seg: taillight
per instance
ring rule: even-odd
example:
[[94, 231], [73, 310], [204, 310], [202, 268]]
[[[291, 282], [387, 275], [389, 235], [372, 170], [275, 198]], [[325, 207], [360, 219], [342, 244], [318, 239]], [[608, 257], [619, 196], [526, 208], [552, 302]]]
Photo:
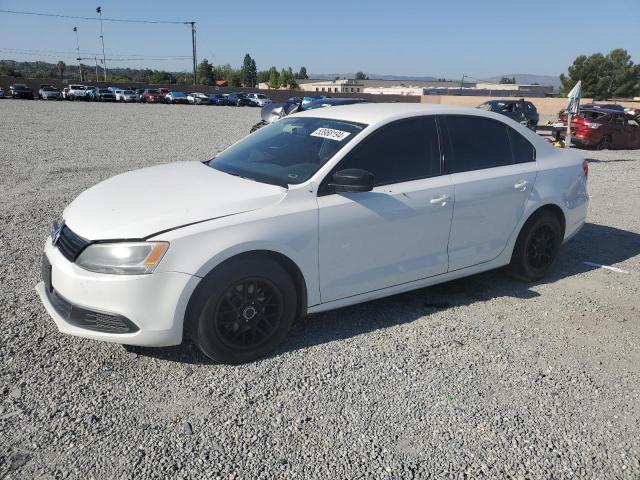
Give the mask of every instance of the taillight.
[[589, 170], [589, 164], [587, 160], [584, 160], [582, 166], [583, 171], [585, 178], [588, 178]]

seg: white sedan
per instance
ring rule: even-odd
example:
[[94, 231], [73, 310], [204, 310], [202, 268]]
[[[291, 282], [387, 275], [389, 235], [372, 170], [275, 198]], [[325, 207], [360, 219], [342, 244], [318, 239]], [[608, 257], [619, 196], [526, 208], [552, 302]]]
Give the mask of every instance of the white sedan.
[[209, 103], [209, 96], [203, 93], [195, 92], [194, 93], [190, 93], [187, 95], [187, 99], [190, 104], [199, 105], [205, 104], [205, 105]]
[[588, 164], [575, 152], [555, 148], [526, 128], [501, 115], [474, 109], [397, 103], [342, 106], [300, 113], [265, 127], [234, 144], [209, 162], [179, 162], [142, 169], [113, 177], [81, 193], [64, 211], [64, 220], [56, 224], [45, 245], [41, 282], [36, 287], [44, 306], [62, 332], [105, 341], [148, 346], [176, 345], [187, 335], [210, 357], [222, 362], [239, 363], [262, 357], [283, 340], [296, 317], [367, 301], [509, 265], [512, 274], [530, 282], [545, 276], [563, 243], [576, 234], [585, 222], [588, 205], [587, 184]]
[[245, 95], [247, 96], [246, 97], [252, 100], [257, 106], [262, 107], [271, 103], [273, 101], [264, 94], [256, 93], [249, 93]]

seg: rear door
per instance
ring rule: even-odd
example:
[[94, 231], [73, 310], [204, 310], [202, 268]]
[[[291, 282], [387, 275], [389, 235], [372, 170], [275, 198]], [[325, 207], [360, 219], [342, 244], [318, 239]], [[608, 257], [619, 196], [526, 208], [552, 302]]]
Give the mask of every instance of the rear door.
[[444, 159], [445, 173], [449, 173], [454, 186], [455, 204], [448, 250], [449, 256], [449, 272], [493, 260], [502, 252], [523, 215], [526, 200], [532, 190], [536, 176], [535, 149], [531, 143], [510, 127], [496, 120], [477, 116], [445, 115], [439, 118], [443, 133]]

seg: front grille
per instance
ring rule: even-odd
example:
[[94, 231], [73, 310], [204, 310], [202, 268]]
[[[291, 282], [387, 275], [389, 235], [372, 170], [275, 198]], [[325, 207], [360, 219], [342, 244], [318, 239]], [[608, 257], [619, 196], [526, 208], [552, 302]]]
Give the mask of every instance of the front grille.
[[78, 256], [91, 242], [74, 233], [70, 228], [65, 225], [63, 225], [59, 238], [55, 245], [58, 248], [65, 258], [74, 263]]
[[129, 319], [120, 315], [115, 315], [92, 311], [73, 304], [59, 294], [55, 290], [51, 291], [46, 290], [46, 293], [54, 309], [60, 315], [68, 322], [78, 327], [93, 331], [118, 334], [131, 333], [137, 332], [140, 329]]

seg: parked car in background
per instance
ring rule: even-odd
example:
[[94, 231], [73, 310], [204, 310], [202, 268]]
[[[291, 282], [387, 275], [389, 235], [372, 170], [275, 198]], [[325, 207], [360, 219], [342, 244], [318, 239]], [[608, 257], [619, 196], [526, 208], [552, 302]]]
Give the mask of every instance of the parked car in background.
[[67, 86], [68, 87], [64, 87], [61, 92], [61, 95], [63, 99], [68, 100], [69, 98], [69, 87]]
[[34, 99], [34, 94], [32, 89], [25, 84], [12, 84], [9, 89], [11, 97], [15, 99]]
[[145, 89], [140, 98], [141, 103], [164, 103], [164, 95], [162, 95], [159, 89]]
[[1, 86], [0, 88], [0, 99], [4, 99], [5, 95], [4, 89]]
[[320, 108], [349, 105], [363, 103], [368, 103], [371, 101], [360, 98], [339, 98], [324, 97], [305, 104], [299, 98], [294, 102], [287, 102], [283, 104], [277, 104], [271, 103], [262, 108], [261, 113], [262, 120], [251, 127], [250, 132], [251, 133], [269, 124], [279, 120], [289, 115], [300, 112]]
[[87, 86], [86, 89], [85, 99], [88, 100], [93, 100], [96, 94], [100, 88], [97, 86]]
[[45, 100], [57, 100], [61, 99], [61, 94], [60, 90], [55, 87], [50, 85], [41, 86], [38, 93], [39, 98]]
[[171, 104], [188, 104], [189, 102], [187, 96], [185, 92], [177, 91], [170, 91], [165, 97], [165, 102]]
[[171, 92], [171, 90], [167, 88], [158, 88], [159, 91], [163, 96], [164, 97]]
[[130, 103], [134, 103], [139, 101], [139, 97], [137, 93], [131, 90], [122, 90], [120, 96], [120, 101], [123, 102]]
[[575, 236], [586, 222], [589, 200], [587, 191], [588, 163], [575, 151], [555, 148], [529, 129], [488, 111], [432, 105], [394, 103], [357, 105], [318, 109], [286, 118], [232, 145], [209, 162], [174, 162], [117, 175], [83, 192], [65, 209], [63, 223], [56, 223], [44, 246], [41, 281], [36, 287], [39, 297], [61, 332], [98, 340], [145, 346], [175, 346], [188, 336], [205, 354], [219, 362], [238, 364], [265, 356], [283, 341], [297, 317], [369, 301], [503, 267], [524, 281], [540, 281], [554, 264], [563, 243]]
[[[637, 120], [623, 111], [600, 108], [581, 108], [577, 115], [573, 115], [571, 123], [572, 137], [571, 143], [579, 146], [596, 148], [600, 150], [609, 149], [640, 149], [640, 127]], [[558, 134], [560, 139], [566, 139], [567, 114], [563, 111], [555, 125], [560, 128]]]
[[69, 85], [69, 89], [67, 93], [67, 100], [85, 100], [87, 92], [87, 87], [83, 85]]
[[485, 102], [478, 106], [477, 108], [483, 110], [495, 112], [506, 116], [535, 131], [535, 129], [539, 121], [539, 115], [535, 106], [530, 102], [523, 99], [517, 100], [510, 100], [493, 100]]
[[198, 105], [209, 104], [209, 98], [207, 94], [196, 92], [195, 92], [187, 94], [187, 99], [190, 104]]
[[254, 101], [247, 97], [246, 93], [239, 92], [236, 92], [228, 94], [227, 99], [230, 105], [239, 107], [242, 106], [254, 106], [256, 105]]
[[226, 96], [225, 96], [221, 94], [210, 94], [208, 95], [209, 103], [210, 105], [223, 106], [228, 106], [229, 104], [228, 100], [227, 100]]
[[95, 101], [108, 102], [115, 102], [115, 95], [111, 90], [105, 89], [99, 89], [96, 93], [94, 99]]
[[256, 106], [262, 107], [268, 104], [272, 103], [272, 100], [265, 95], [266, 94], [256, 93], [247, 93], [246, 96], [255, 103]]

